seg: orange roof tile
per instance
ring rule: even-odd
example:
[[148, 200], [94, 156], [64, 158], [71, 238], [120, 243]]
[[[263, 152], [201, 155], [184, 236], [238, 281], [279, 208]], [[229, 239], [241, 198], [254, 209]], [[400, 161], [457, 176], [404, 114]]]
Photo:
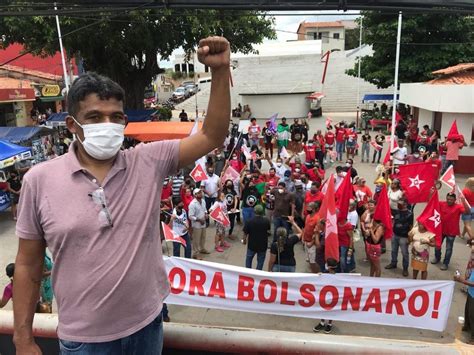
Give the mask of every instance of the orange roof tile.
[[300, 25], [300, 26], [308, 28], [312, 28], [317, 27], [317, 28], [324, 27], [344, 27], [344, 25], [342, 22], [338, 21], [333, 21], [331, 22], [302, 22]]
[[435, 71], [432, 72], [432, 74], [439, 75], [448, 75], [458, 73], [465, 71], [474, 70], [474, 63], [462, 63], [457, 65], [442, 69]]
[[36, 70], [29, 69], [21, 67], [10, 65], [4, 65], [0, 67], [0, 71], [2, 69], [13, 72], [21, 73], [27, 75], [34, 76], [39, 78], [50, 79], [48, 80], [58, 81], [62, 80], [62, 76], [43, 72]]
[[436, 78], [428, 82], [426, 83], [435, 85], [440, 84], [446, 84], [467, 85], [474, 84], [474, 70], [472, 71], [468, 71], [451, 75], [447, 75]]
[[27, 88], [31, 88], [33, 87], [31, 81], [12, 78], [6, 77], [1, 77], [1, 74], [0, 77], [0, 89], [10, 89]]

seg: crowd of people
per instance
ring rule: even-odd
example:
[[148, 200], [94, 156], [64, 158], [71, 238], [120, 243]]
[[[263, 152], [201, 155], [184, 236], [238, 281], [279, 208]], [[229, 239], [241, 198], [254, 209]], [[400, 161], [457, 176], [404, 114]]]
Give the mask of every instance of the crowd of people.
[[[438, 133], [425, 126], [421, 131], [416, 128], [416, 123], [401, 121], [396, 128], [397, 143], [388, 162], [381, 162], [383, 145], [387, 143], [384, 135], [380, 133], [373, 135], [368, 130], [358, 133], [354, 125], [341, 122], [327, 126], [326, 132], [317, 131], [310, 136], [308, 123], [296, 119], [291, 126], [283, 118], [277, 126], [270, 119], [262, 129], [253, 118], [246, 133], [230, 132], [223, 146], [206, 156], [206, 180], [196, 183], [182, 171], [166, 180], [162, 196], [163, 220], [168, 221], [175, 231], [193, 243], [185, 249], [185, 256], [200, 259], [212, 252], [206, 236], [210, 213], [218, 204], [231, 221], [228, 227], [216, 222], [216, 233], [212, 249], [220, 254], [232, 246], [231, 240], [239, 239], [248, 247], [243, 265], [251, 268], [256, 255], [256, 268], [260, 270], [294, 272], [297, 264], [306, 262], [296, 259], [294, 249], [301, 241], [311, 273], [330, 272], [324, 256], [325, 220], [318, 213], [325, 195], [322, 187], [329, 176], [326, 172], [327, 167], [335, 165], [335, 185], [338, 190], [346, 175], [350, 174], [352, 189], [348, 215], [338, 218], [338, 235], [340, 250], [340, 260], [333, 268], [334, 272], [356, 272], [355, 243], [364, 243], [365, 261], [371, 264], [369, 276], [378, 277], [382, 276], [381, 254], [385, 253], [387, 241], [391, 243], [391, 259], [384, 269], [397, 269], [400, 252], [402, 275], [408, 278], [410, 264], [413, 278], [428, 279], [428, 265], [441, 263], [440, 270], [447, 270], [452, 256], [455, 237], [461, 236], [470, 242], [474, 236], [471, 225], [474, 214], [474, 178], [468, 179], [461, 195], [450, 191], [440, 205], [443, 225], [443, 241], [446, 245], [443, 259], [441, 248], [435, 246], [435, 236], [414, 216], [414, 205], [409, 205], [397, 175], [399, 165], [428, 161], [438, 166], [438, 176], [451, 165], [455, 164], [464, 141], [440, 140]], [[386, 236], [387, 226], [374, 218], [374, 210], [385, 184], [392, 216], [392, 235]], [[361, 163], [377, 163], [374, 192], [367, 184], [367, 180], [358, 174], [353, 162], [359, 154]], [[173, 255], [180, 256], [180, 244], [175, 243]], [[228, 166], [239, 175], [229, 179]], [[331, 329], [326, 322], [314, 331]], [[236, 229], [236, 222], [242, 225], [241, 235]], [[461, 217], [464, 225], [462, 233], [459, 228]], [[434, 256], [430, 261], [429, 254], [434, 247]], [[465, 277], [471, 276], [469, 266]], [[410, 134], [416, 131], [416, 137]]]

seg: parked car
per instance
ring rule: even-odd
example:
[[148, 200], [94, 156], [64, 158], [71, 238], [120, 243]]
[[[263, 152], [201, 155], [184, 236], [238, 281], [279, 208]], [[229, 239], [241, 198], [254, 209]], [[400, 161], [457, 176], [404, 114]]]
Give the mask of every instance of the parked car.
[[193, 84], [188, 84], [184, 87], [188, 89], [189, 89], [190, 93], [191, 96], [195, 94], [199, 91], [198, 86], [196, 84], [192, 83]]
[[172, 99], [177, 102], [179, 102], [185, 100], [189, 95], [189, 89], [187, 92], [186, 89], [183, 87], [179, 87], [173, 92], [172, 97]]

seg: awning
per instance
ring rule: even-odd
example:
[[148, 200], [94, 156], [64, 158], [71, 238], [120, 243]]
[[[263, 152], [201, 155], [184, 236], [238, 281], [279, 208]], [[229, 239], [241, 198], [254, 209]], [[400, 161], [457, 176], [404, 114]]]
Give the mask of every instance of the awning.
[[54, 113], [49, 116], [47, 121], [46, 122], [46, 126], [50, 127], [65, 126], [66, 124], [65, 119], [68, 115], [68, 113], [66, 112], [62, 112], [60, 113]]
[[[393, 95], [391, 94], [365, 94], [362, 101], [363, 103], [367, 102], [384, 101], [393, 101]], [[397, 93], [397, 100], [399, 99], [399, 95]]]
[[0, 169], [8, 167], [13, 165], [17, 162], [31, 157], [31, 153], [30, 148], [17, 145], [1, 140], [0, 141]]
[[11, 143], [18, 143], [26, 141], [32, 138], [37, 135], [45, 135], [50, 134], [54, 131], [44, 126], [36, 126], [34, 127], [0, 127], [0, 139], [7, 141]]
[[[125, 129], [125, 136], [144, 142], [165, 140], [172, 139], [181, 139], [189, 136], [195, 122], [159, 122], [133, 122], [128, 124]], [[199, 123], [199, 128], [202, 128], [202, 123]]]
[[41, 96], [43, 97], [39, 97], [40, 101], [45, 102], [50, 102], [63, 101], [65, 98], [63, 96], [59, 96], [45, 97]]
[[321, 99], [325, 97], [326, 96], [322, 93], [318, 92], [315, 92], [310, 95], [306, 97], [307, 99], [312, 100], [317, 99]]

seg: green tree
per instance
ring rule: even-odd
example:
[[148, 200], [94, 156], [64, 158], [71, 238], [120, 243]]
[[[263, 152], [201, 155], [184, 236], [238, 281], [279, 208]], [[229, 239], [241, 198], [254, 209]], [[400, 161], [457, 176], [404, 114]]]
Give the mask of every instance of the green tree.
[[[144, 89], [158, 73], [164, 72], [159, 68], [158, 55], [166, 60], [176, 48], [182, 47], [188, 52], [196, 48], [199, 40], [210, 35], [223, 35], [230, 41], [232, 52], [239, 51], [245, 53], [253, 51], [253, 44], [260, 43], [266, 38], [272, 39], [276, 37], [273, 29], [274, 19], [261, 12], [249, 11], [237, 11], [227, 12], [215, 10], [168, 10], [158, 9], [138, 10], [120, 14], [108, 12], [106, 8], [98, 8], [96, 16], [61, 16], [60, 20], [64, 46], [69, 58], [82, 57], [86, 70], [93, 71], [109, 76], [123, 86], [126, 91], [126, 108], [139, 108], [143, 106]], [[59, 48], [54, 17], [12, 17], [0, 17], [0, 33], [4, 35], [1, 45], [5, 47], [14, 42], [24, 44], [27, 50], [32, 50], [34, 54], [44, 56], [54, 54]], [[25, 5], [20, 11], [28, 10], [30, 5]], [[76, 30], [71, 35], [63, 35]]]
[[[409, 14], [403, 16], [400, 57], [399, 78], [400, 83], [428, 81], [433, 78], [431, 72], [443, 68], [461, 63], [474, 61], [474, 22], [472, 17], [453, 14]], [[386, 88], [394, 84], [394, 78], [398, 14], [385, 14], [377, 12], [362, 12], [363, 18], [363, 43], [373, 46], [373, 55], [361, 57], [361, 77], [379, 88]], [[348, 70], [347, 74], [357, 77], [357, 62], [353, 69]]]
[[346, 29], [345, 32], [345, 50], [350, 50], [358, 47], [359, 45], [359, 36], [360, 30], [359, 32], [359, 27], [352, 29]]

